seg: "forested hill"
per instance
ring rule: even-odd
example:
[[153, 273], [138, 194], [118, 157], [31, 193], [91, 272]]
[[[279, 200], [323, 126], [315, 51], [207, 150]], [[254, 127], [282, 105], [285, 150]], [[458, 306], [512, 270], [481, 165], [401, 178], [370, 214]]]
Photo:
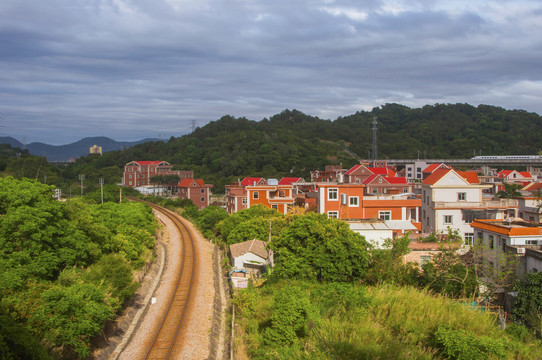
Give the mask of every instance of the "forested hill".
[[257, 121], [227, 116], [196, 129], [193, 133], [177, 138], [171, 138], [167, 143], [151, 142], [121, 151], [107, 153], [101, 158], [89, 157], [80, 161], [78, 166], [91, 165], [98, 168], [115, 165], [120, 167], [132, 160], [166, 160], [180, 169], [193, 169], [196, 175], [217, 186], [216, 190], [221, 189], [223, 184], [244, 176], [280, 177], [288, 174], [307, 177], [310, 170], [321, 169], [328, 163], [342, 163], [346, 167], [353, 165], [361, 158], [366, 158], [372, 146], [372, 116], [378, 117], [378, 148], [379, 158], [416, 158], [419, 154], [428, 158], [471, 158], [475, 152], [485, 154], [533, 154], [539, 151], [542, 134], [542, 119], [540, 115], [520, 110], [508, 110], [497, 107], [482, 105], [475, 107], [467, 104], [429, 105], [422, 108], [411, 108], [396, 104], [387, 104], [371, 111], [363, 111], [331, 121], [307, 115], [295, 110], [286, 110], [268, 119]]

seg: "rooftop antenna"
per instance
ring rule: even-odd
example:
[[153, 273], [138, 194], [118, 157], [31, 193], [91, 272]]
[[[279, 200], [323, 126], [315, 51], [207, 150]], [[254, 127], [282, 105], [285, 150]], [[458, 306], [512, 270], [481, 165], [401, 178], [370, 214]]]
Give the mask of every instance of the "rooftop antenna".
[[196, 120], [191, 120], [191, 132], [194, 132], [196, 128], [196, 124], [197, 124]]
[[26, 135], [23, 135], [22, 140], [23, 146], [23, 150], [26, 150], [27, 146], [27, 142], [28, 138]]
[[372, 131], [373, 129], [372, 148], [372, 156], [373, 166], [375, 166], [375, 163], [378, 158], [377, 147], [377, 117], [375, 116], [374, 115], [372, 124], [373, 126]]

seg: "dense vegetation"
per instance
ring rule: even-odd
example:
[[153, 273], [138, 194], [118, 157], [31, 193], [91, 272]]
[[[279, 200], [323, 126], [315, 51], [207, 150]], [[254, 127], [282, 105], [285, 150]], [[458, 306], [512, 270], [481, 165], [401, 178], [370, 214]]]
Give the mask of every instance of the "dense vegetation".
[[[519, 110], [507, 110], [497, 107], [482, 105], [475, 107], [465, 104], [440, 104], [418, 108], [410, 108], [396, 104], [387, 104], [371, 111], [363, 111], [331, 121], [307, 115], [295, 110], [286, 110], [268, 119], [257, 121], [227, 116], [196, 129], [193, 133], [164, 142], [149, 142], [121, 151], [106, 152], [103, 156], [89, 155], [62, 169], [51, 169], [44, 166], [45, 160], [11, 161], [6, 175], [43, 179], [43, 175], [48, 175], [47, 182], [60, 187], [65, 195], [76, 194], [80, 191], [79, 174], [85, 174], [85, 191], [93, 191], [98, 185], [98, 179], [103, 176], [106, 184], [113, 185], [120, 181], [124, 165], [132, 160], [166, 160], [178, 169], [193, 170], [198, 178], [215, 185], [214, 192], [222, 193], [224, 185], [246, 176], [278, 177], [287, 176], [297, 176], [308, 177], [309, 171], [322, 168], [327, 164], [340, 164], [348, 168], [369, 154], [372, 144], [372, 116], [378, 117], [378, 150], [380, 158], [470, 158], [476, 153], [497, 155], [516, 154], [534, 154], [540, 151], [539, 140], [542, 136], [542, 119], [539, 115]], [[0, 152], [0, 174], [4, 162]]]
[[112, 319], [138, 286], [132, 275], [152, 254], [156, 225], [152, 211], [141, 203], [107, 203], [103, 205], [93, 205], [76, 198], [62, 203], [53, 198], [53, 187], [27, 179], [17, 180], [7, 176], [0, 179], [0, 319], [0, 352], [2, 358], [36, 358], [85, 357], [89, 355], [91, 339], [103, 328], [106, 321]]
[[[433, 358], [452, 359], [539, 359], [542, 353], [542, 344], [531, 330], [516, 324], [509, 325], [507, 333], [499, 328], [496, 316], [480, 311], [466, 300], [478, 297], [480, 279], [472, 264], [453, 250], [444, 250], [421, 269], [416, 264], [404, 262], [403, 256], [408, 252], [409, 239], [405, 237], [388, 240], [384, 249], [372, 248], [362, 237], [350, 231], [345, 223], [322, 215], [297, 213], [285, 216], [263, 206], [256, 206], [227, 216], [222, 209], [211, 207], [206, 211], [194, 212], [187, 206], [189, 216], [211, 240], [225, 246], [255, 238], [271, 240], [268, 247], [274, 251], [275, 267], [267, 272], [259, 286], [237, 292], [233, 299], [236, 307], [237, 356], [242, 359], [245, 352], [251, 359], [429, 359]], [[526, 313], [523, 323], [535, 329], [530, 321], [541, 319], [539, 277], [517, 286], [521, 293], [517, 316]], [[493, 288], [488, 284], [488, 293], [482, 297], [487, 298]]]
[[444, 297], [432, 294], [409, 287], [382, 285], [371, 287], [346, 283], [324, 283], [282, 280], [278, 282], [267, 283], [260, 288], [251, 288], [239, 292], [234, 299], [237, 323], [236, 332], [236, 357], [242, 359], [244, 352], [252, 359], [474, 359], [540, 359], [542, 355], [542, 344], [519, 326], [513, 325], [505, 332], [497, 326], [492, 315], [471, 309], [467, 306]]

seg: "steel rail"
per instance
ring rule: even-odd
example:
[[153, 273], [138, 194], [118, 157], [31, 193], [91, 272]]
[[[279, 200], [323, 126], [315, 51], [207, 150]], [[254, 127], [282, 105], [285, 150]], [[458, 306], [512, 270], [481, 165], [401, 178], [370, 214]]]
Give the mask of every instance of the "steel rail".
[[[190, 231], [186, 225], [174, 214], [168, 210], [152, 203], [134, 198], [128, 198], [131, 200], [143, 202], [163, 214], [172, 221], [179, 231], [182, 248], [181, 268], [175, 283], [175, 289], [168, 304], [166, 312], [160, 324], [146, 353], [144, 359], [169, 359], [176, 344], [180, 329], [184, 319], [190, 296], [194, 279], [196, 264], [194, 241]], [[190, 278], [188, 289], [186, 283], [188, 275]], [[181, 312], [174, 311], [182, 306]], [[171, 327], [175, 327], [174, 334]], [[167, 353], [164, 352], [167, 348]]]

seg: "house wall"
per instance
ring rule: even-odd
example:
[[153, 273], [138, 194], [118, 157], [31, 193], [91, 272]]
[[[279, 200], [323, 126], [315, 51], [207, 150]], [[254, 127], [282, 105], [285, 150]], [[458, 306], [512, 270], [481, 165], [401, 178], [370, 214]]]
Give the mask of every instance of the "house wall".
[[251, 261], [256, 261], [263, 264], [267, 265], [267, 261], [259, 256], [250, 252], [247, 253], [243, 255], [232, 259], [232, 265], [235, 269], [239, 270], [244, 269], [244, 262]]
[[526, 273], [541, 272], [542, 272], [542, 251], [538, 250], [539, 251], [535, 250], [527, 249], [526, 251], [525, 258], [525, 262], [526, 266], [525, 267]]
[[[364, 218], [363, 209], [363, 197], [364, 185], [358, 184], [321, 184], [318, 190], [318, 204], [317, 209], [318, 213], [330, 215], [330, 212], [336, 213], [339, 219], [359, 219]], [[330, 189], [337, 189], [337, 195], [336, 199], [330, 199]], [[357, 206], [351, 204], [351, 198], [357, 198]], [[347, 201], [342, 202], [343, 199]]]

